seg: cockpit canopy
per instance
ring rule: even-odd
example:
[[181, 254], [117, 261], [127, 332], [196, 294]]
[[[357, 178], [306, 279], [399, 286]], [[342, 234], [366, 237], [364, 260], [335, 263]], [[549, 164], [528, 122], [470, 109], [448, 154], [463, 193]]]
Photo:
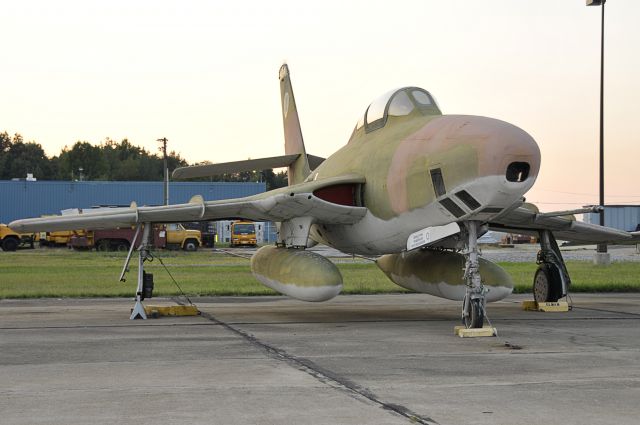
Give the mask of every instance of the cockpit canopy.
[[422, 115], [440, 115], [442, 114], [434, 98], [426, 90], [416, 87], [403, 87], [405, 88], [395, 89], [384, 94], [372, 102], [356, 125], [355, 132], [363, 127], [367, 133], [381, 128], [385, 126], [389, 116], [407, 116], [417, 111]]

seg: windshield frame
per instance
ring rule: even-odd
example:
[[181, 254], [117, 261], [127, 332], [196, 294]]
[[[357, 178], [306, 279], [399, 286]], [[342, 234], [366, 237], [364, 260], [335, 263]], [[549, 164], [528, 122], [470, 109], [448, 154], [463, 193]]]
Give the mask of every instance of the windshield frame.
[[[389, 116], [389, 109], [396, 96], [403, 92], [408, 98], [413, 105], [413, 109], [404, 115], [399, 115], [396, 117], [404, 117], [414, 114], [416, 110], [423, 115], [442, 115], [442, 114], [433, 96], [427, 91], [419, 87], [412, 86], [408, 86], [392, 90], [387, 92], [375, 99], [367, 108], [364, 115], [364, 128], [366, 133], [370, 133], [386, 126]], [[426, 104], [414, 96], [416, 92], [426, 96], [430, 100], [430, 104]], [[375, 119], [370, 122], [369, 115], [372, 107], [375, 107]], [[380, 114], [380, 106], [382, 102], [386, 102], [381, 117]], [[358, 122], [354, 131], [358, 131], [361, 118]]]

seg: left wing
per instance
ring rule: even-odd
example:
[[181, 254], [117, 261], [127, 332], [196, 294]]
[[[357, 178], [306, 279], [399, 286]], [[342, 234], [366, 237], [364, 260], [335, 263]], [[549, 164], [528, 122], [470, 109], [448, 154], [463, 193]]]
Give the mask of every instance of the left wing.
[[573, 215], [559, 215], [555, 213], [540, 213], [538, 209], [534, 204], [526, 203], [519, 203], [489, 222], [490, 229], [498, 231], [504, 231], [525, 234], [537, 235], [539, 230], [548, 230], [552, 231], [556, 239], [569, 241], [575, 244], [597, 244], [602, 243], [631, 244], [640, 242], [640, 232], [627, 232], [612, 228], [577, 221]]
[[276, 190], [248, 197], [217, 201], [204, 201], [201, 196], [194, 196], [188, 203], [160, 206], [139, 207], [134, 203], [128, 208], [116, 208], [94, 212], [48, 217], [17, 220], [8, 225], [17, 232], [29, 232], [86, 229], [101, 229], [132, 226], [138, 223], [160, 223], [192, 221], [218, 220], [228, 218], [243, 218], [258, 221], [274, 221], [279, 222], [298, 217], [311, 217], [315, 223], [353, 224], [361, 219], [367, 212], [367, 208], [341, 205], [326, 201], [316, 196], [314, 192], [329, 184], [364, 183], [364, 179], [358, 176], [352, 175], [322, 181], [305, 183]]

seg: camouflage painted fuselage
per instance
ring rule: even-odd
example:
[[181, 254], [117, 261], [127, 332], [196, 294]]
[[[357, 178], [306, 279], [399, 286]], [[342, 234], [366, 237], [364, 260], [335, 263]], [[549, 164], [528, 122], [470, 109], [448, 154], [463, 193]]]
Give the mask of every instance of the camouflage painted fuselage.
[[[346, 175], [367, 176], [363, 188], [362, 204], [369, 210], [366, 217], [354, 225], [315, 225], [311, 233], [313, 238], [343, 251], [362, 254], [376, 254], [395, 253], [404, 250], [410, 234], [423, 228], [471, 219], [486, 221], [514, 203], [533, 185], [540, 166], [540, 152], [533, 138], [517, 127], [499, 120], [475, 116], [427, 114], [414, 110], [410, 115], [398, 117], [389, 116], [385, 126], [367, 133], [364, 126], [354, 131], [349, 143], [329, 158], [310, 174], [306, 181], [319, 183], [323, 180]], [[522, 181], [507, 181], [506, 174], [508, 166], [515, 162], [529, 164], [528, 176]], [[430, 171], [440, 169], [446, 192], [437, 195]], [[471, 208], [454, 195], [464, 190], [480, 204]], [[456, 216], [441, 203], [444, 198], [450, 199], [463, 211]]]

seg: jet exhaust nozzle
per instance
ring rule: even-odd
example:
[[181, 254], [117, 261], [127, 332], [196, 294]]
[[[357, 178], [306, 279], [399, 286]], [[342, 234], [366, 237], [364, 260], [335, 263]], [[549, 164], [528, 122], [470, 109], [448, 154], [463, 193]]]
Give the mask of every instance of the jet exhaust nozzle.
[[[379, 268], [395, 283], [402, 287], [418, 292], [458, 301], [463, 300], [466, 290], [466, 286], [463, 279], [465, 262], [464, 256], [455, 252], [428, 250], [417, 250], [395, 254], [390, 254], [380, 257], [376, 262]], [[496, 264], [480, 258], [480, 272], [483, 283], [489, 290], [486, 296], [487, 302], [497, 301], [511, 294], [513, 287], [513, 281], [507, 272]]]
[[266, 286], [278, 292], [296, 299], [304, 301], [317, 302], [329, 300], [339, 294], [343, 286], [343, 281], [339, 270], [330, 260], [318, 254], [304, 250], [272, 246], [261, 247], [251, 259], [251, 267], [254, 277]]

